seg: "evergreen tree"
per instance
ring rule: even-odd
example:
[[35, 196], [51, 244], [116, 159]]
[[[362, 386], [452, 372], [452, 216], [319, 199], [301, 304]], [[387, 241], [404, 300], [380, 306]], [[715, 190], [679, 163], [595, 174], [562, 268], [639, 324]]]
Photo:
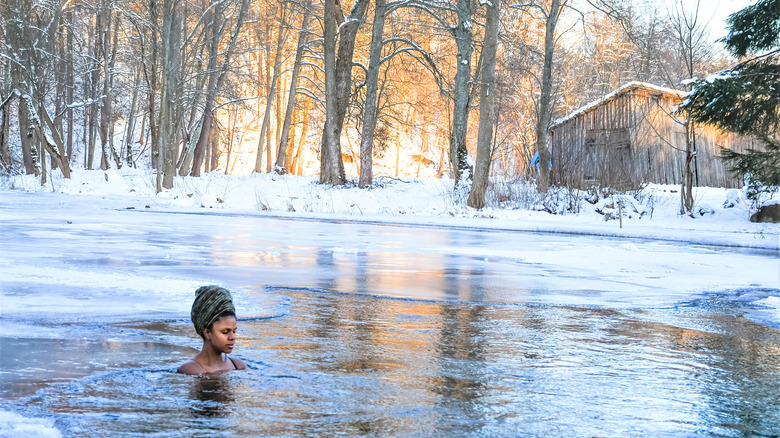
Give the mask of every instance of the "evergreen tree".
[[755, 197], [759, 191], [776, 191], [780, 185], [780, 0], [760, 0], [728, 17], [729, 33], [724, 41], [728, 50], [738, 58], [750, 57], [732, 68], [710, 76], [696, 84], [681, 109], [690, 111], [694, 120], [719, 127], [724, 130], [743, 135], [752, 135], [763, 143], [764, 149], [748, 149], [745, 154], [721, 148], [721, 157], [733, 171], [749, 175], [749, 188]]

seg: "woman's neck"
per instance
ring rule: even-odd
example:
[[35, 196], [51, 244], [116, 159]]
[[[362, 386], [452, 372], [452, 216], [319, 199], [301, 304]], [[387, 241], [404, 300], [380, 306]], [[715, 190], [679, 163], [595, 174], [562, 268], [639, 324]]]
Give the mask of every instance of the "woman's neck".
[[210, 366], [215, 365], [221, 363], [225, 361], [225, 359], [222, 352], [214, 348], [213, 345], [206, 341], [204, 342], [201, 352], [197, 355], [205, 365]]

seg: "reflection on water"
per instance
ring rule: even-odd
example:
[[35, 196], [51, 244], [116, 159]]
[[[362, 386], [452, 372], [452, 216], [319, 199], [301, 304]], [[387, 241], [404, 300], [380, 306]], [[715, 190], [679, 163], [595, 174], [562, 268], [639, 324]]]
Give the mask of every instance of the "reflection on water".
[[[21, 401], [36, 415], [53, 416], [67, 436], [89, 436], [96, 431], [134, 435], [154, 433], [159, 436], [539, 436], [771, 436], [780, 433], [780, 332], [698, 302], [676, 311], [644, 311], [554, 306], [467, 304], [391, 299], [299, 289], [271, 289], [264, 293], [285, 295], [291, 303], [287, 314], [278, 318], [240, 321], [237, 354], [249, 363], [250, 370], [202, 377], [175, 375], [174, 369], [184, 358], [159, 347], [133, 350], [138, 366], [117, 368], [39, 390], [36, 395]], [[156, 337], [175, 336], [184, 329], [184, 321], [144, 326]], [[120, 346], [99, 350], [107, 359], [125, 357], [129, 352]]]
[[232, 386], [224, 376], [220, 374], [197, 376], [191, 386], [190, 395], [190, 399], [201, 402], [197, 404], [192, 404], [191, 409], [194, 417], [213, 417], [217, 416], [222, 417], [226, 416], [228, 412], [228, 407], [234, 399]]

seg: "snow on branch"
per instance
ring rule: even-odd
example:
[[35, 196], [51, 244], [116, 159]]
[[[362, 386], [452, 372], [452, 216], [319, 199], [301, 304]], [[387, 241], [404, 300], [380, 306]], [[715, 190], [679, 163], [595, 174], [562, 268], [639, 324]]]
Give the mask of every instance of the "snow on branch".
[[100, 104], [105, 99], [106, 95], [102, 95], [95, 98], [84, 101], [78, 102], [74, 102], [66, 106], [67, 109], [73, 109], [80, 108], [88, 106], [95, 104]]
[[15, 90], [12, 90], [8, 97], [1, 103], [0, 104], [0, 110], [4, 108], [10, 101], [16, 97], [19, 97], [20, 95], [19, 91], [14, 89]]
[[305, 88], [299, 87], [297, 88], [296, 89], [296, 93], [299, 94], [304, 95], [310, 98], [321, 105], [323, 107], [325, 103], [325, 101], [315, 94], [311, 92], [311, 90]]
[[259, 97], [253, 96], [251, 97], [247, 97], [231, 99], [227, 101], [215, 106], [212, 111], [214, 112], [221, 108], [221, 107], [230, 105], [247, 101], [256, 99]]
[[[308, 76], [306, 75], [301, 74], [300, 76], [299, 74], [299, 80], [304, 79], [308, 81], [313, 87], [317, 89], [317, 90], [321, 95], [325, 94], [321, 87], [320, 87], [318, 83]], [[303, 87], [298, 87], [301, 88]]]
[[452, 28], [451, 24], [433, 9], [439, 9], [450, 12], [457, 12], [457, 10], [451, 2], [443, 2], [431, 1], [431, 2], [415, 0], [401, 0], [403, 1], [392, 2], [387, 5], [387, 10], [388, 14], [399, 8], [406, 7], [415, 8], [423, 11], [427, 13], [437, 21], [445, 28]]

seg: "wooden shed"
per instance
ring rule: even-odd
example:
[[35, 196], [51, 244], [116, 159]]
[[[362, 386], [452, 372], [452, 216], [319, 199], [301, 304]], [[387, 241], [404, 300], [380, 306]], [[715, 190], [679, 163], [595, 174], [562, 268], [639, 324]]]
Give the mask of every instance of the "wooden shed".
[[[624, 189], [638, 188], [642, 183], [679, 184], [682, 180], [685, 163], [686, 133], [681, 116], [672, 113], [685, 97], [685, 92], [632, 81], [596, 101], [582, 107], [552, 123], [549, 134], [552, 162], [552, 178], [555, 183], [580, 187], [596, 185]], [[694, 185], [699, 186], [724, 187], [743, 187], [742, 175], [735, 175], [728, 171], [718, 156], [720, 146], [741, 152], [748, 148], [762, 148], [754, 139], [723, 132], [711, 126], [695, 125]]]

